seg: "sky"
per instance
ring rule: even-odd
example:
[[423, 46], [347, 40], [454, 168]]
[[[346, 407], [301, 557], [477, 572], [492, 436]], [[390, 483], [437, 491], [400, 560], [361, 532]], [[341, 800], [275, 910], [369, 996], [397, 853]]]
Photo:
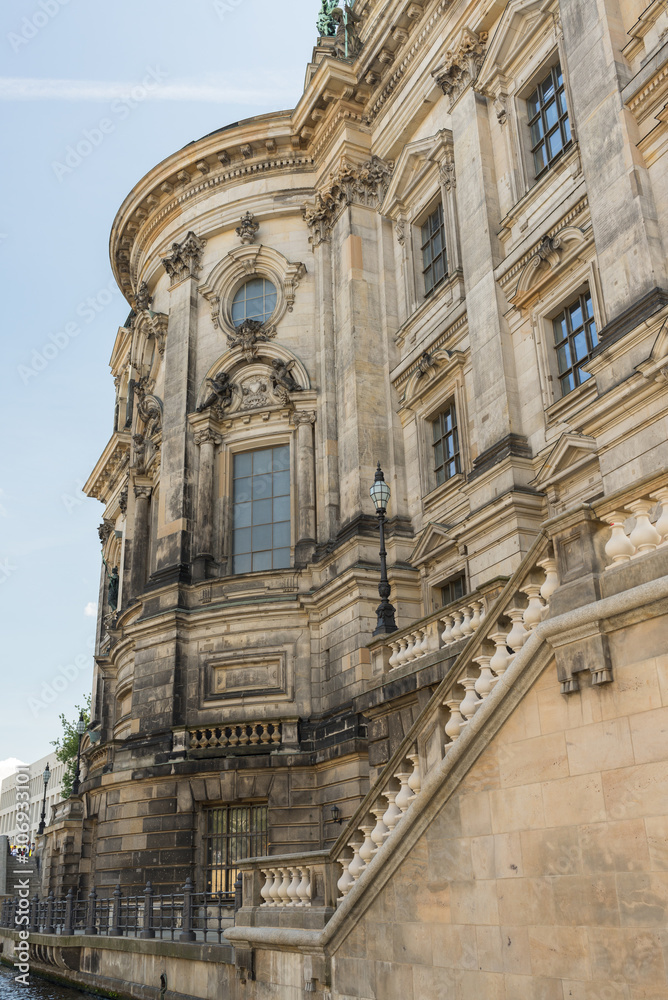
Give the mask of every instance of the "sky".
[[108, 257], [109, 232], [116, 212], [132, 187], [158, 162], [191, 141], [242, 118], [293, 107], [302, 93], [305, 70], [315, 43], [319, 0], [128, 0], [12, 0], [0, 8], [0, 267], [4, 306], [0, 336], [0, 779], [19, 760], [30, 763], [47, 754], [61, 730], [59, 714], [72, 718], [90, 690], [100, 564], [97, 530], [104, 509], [98, 501], [86, 498], [80, 491], [111, 434], [114, 397], [108, 363], [117, 330], [130, 311], [113, 280]]

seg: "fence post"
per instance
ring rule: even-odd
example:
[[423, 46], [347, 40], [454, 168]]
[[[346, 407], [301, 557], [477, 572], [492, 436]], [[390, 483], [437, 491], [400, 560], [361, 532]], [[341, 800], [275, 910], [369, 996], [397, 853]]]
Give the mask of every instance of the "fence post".
[[183, 942], [191, 942], [196, 940], [196, 935], [193, 929], [193, 885], [190, 877], [187, 877], [184, 889], [183, 909], [182, 918], [182, 931], [180, 935], [179, 940]]
[[147, 881], [144, 893], [144, 902], [143, 929], [140, 935], [141, 938], [155, 938], [155, 931], [152, 926], [153, 920], [153, 890], [151, 882]]
[[234, 912], [236, 914], [243, 904], [243, 879], [242, 872], [239, 871], [235, 880], [234, 887]]
[[54, 908], [54, 893], [52, 889], [49, 893], [47, 900], [46, 922], [45, 933], [48, 934], [55, 934], [55, 929], [53, 924]]
[[89, 895], [89, 899], [87, 913], [87, 918], [85, 931], [86, 935], [97, 935], [96, 918], [96, 907], [97, 895], [94, 886], [93, 886]]
[[65, 903], [65, 909], [64, 928], [63, 933], [67, 936], [72, 936], [74, 933], [74, 889], [71, 887], [68, 892]]
[[31, 902], [31, 906], [30, 923], [29, 928], [31, 932], [35, 933], [39, 932], [39, 898], [36, 892]]
[[113, 893], [112, 916], [112, 923], [108, 932], [109, 936], [122, 936], [123, 932], [121, 925], [121, 902], [122, 894], [120, 884], [118, 884]]

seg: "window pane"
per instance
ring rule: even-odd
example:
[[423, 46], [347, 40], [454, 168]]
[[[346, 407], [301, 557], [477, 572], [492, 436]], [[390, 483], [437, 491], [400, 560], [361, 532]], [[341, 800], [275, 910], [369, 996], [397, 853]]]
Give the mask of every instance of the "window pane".
[[442, 485], [445, 481], [446, 477], [445, 476], [445, 471], [443, 467], [442, 467], [436, 471], [436, 477], [437, 485]]
[[434, 275], [434, 279], [435, 283], [441, 281], [445, 275], [445, 270], [443, 257], [441, 256], [435, 261], [433, 269]]
[[540, 88], [542, 100], [545, 105], [554, 94], [554, 82], [551, 73], [550, 76], [542, 83]]
[[427, 244], [427, 246], [423, 250], [423, 269], [427, 269], [431, 263], [432, 257], [431, 244]]
[[234, 564], [234, 573], [236, 574], [247, 573], [251, 571], [251, 557], [249, 553], [248, 555], [235, 555], [233, 560]]
[[553, 101], [545, 108], [545, 118], [548, 129], [553, 127], [557, 124], [558, 120], [557, 106], [555, 101]]
[[273, 555], [273, 566], [275, 569], [288, 568], [290, 565], [290, 548], [285, 548], [283, 549], [275, 549]]
[[428, 242], [430, 235], [430, 230], [429, 221], [421, 226], [421, 241], [423, 247]]
[[538, 118], [531, 127], [531, 141], [533, 147], [543, 138], [544, 132], [542, 120]]
[[234, 500], [238, 502], [248, 501], [251, 499], [252, 485], [252, 479], [249, 477], [236, 480], [234, 486]]
[[566, 118], [563, 123], [563, 128], [565, 140], [566, 143], [571, 141], [571, 134], [570, 123], [568, 118]]
[[597, 346], [599, 342], [597, 331], [595, 324], [593, 322], [589, 324], [589, 329], [590, 339], [593, 347]]
[[261, 524], [267, 524], [271, 523], [273, 519], [272, 514], [272, 500], [270, 499], [255, 501], [252, 506], [253, 508], [253, 513], [252, 517], [254, 525]]
[[442, 236], [439, 231], [434, 237], [432, 243], [432, 247], [434, 256], [440, 253], [443, 247], [442, 240]]
[[289, 546], [291, 538], [290, 523], [287, 521], [274, 524], [273, 529], [273, 546], [277, 548]]
[[289, 495], [273, 499], [273, 520], [276, 522], [285, 520], [289, 520], [290, 514], [290, 499]]
[[572, 331], [575, 331], [583, 325], [582, 307], [579, 302], [570, 308], [570, 322]]
[[535, 171], [537, 175], [543, 171], [547, 164], [545, 149], [542, 144], [534, 153], [534, 163]]
[[537, 114], [539, 107], [539, 103], [538, 92], [537, 90], [528, 98], [527, 103], [528, 114], [529, 118], [533, 118]]
[[234, 531], [233, 536], [234, 553], [245, 553], [251, 551], [251, 528], [242, 528]]
[[274, 448], [273, 451], [273, 469], [275, 472], [285, 470], [289, 470], [290, 462], [290, 450], [288, 445]]
[[557, 156], [563, 148], [563, 142], [561, 132], [558, 127], [553, 133], [548, 136], [549, 154], [551, 159]]
[[587, 356], [588, 351], [585, 332], [582, 329], [573, 339], [573, 351], [575, 360], [580, 361]]
[[265, 449], [253, 452], [253, 474], [257, 476], [264, 473], [270, 473], [272, 470], [272, 449]]
[[570, 354], [568, 344], [565, 344], [557, 350], [559, 372], [562, 373], [571, 367], [571, 363]]
[[238, 478], [250, 476], [252, 472], [252, 453], [250, 452], [239, 454], [234, 456], [234, 477]]
[[565, 115], [567, 112], [567, 108], [565, 92], [562, 89], [558, 94], [559, 111], [561, 115]]
[[558, 343], [564, 340], [567, 335], [567, 329], [565, 316], [562, 312], [553, 322], [555, 342]]
[[261, 296], [263, 295], [264, 279], [258, 278], [253, 278], [246, 282], [244, 287], [247, 298]]
[[558, 87], [559, 86], [560, 88], [563, 84], [563, 73], [561, 68], [558, 63], [554, 70], [554, 74], [556, 78]]
[[271, 551], [264, 551], [262, 552], [257, 552], [253, 553], [252, 562], [252, 568], [254, 572], [271, 569], [272, 555]]
[[253, 527], [252, 536], [252, 547], [254, 551], [272, 549], [272, 525], [270, 523]]
[[562, 395], [565, 395], [575, 387], [572, 373], [561, 378]]
[[579, 379], [581, 383], [585, 382], [587, 380], [591, 377], [591, 374], [587, 372], [582, 368], [579, 368], [578, 371]]
[[435, 445], [434, 450], [435, 464], [437, 468], [442, 465], [444, 460], [443, 447], [443, 441], [439, 441]]
[[593, 317], [593, 305], [591, 295], [588, 294], [584, 296], [585, 311], [589, 318]]
[[253, 477], [253, 499], [263, 499], [271, 496], [272, 492], [272, 476], [270, 475], [257, 475]]
[[236, 504], [234, 507], [234, 528], [240, 528], [250, 526], [251, 522], [252, 503], [244, 503], [242, 504]]
[[287, 495], [290, 493], [290, 475], [288, 471], [282, 472], [274, 473], [273, 480], [273, 490], [274, 496]]

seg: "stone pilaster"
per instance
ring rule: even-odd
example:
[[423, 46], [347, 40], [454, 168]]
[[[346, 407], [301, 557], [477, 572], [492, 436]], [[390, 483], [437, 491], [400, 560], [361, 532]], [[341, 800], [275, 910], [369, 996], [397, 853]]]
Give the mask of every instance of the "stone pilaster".
[[298, 499], [298, 536], [295, 551], [295, 561], [298, 566], [309, 561], [315, 549], [316, 520], [314, 446], [313, 426], [316, 420], [316, 413], [312, 411], [296, 411], [292, 418], [297, 428], [297, 477]]
[[149, 541], [149, 516], [152, 487], [145, 485], [135, 485], [134, 489], [135, 501], [135, 512], [132, 548], [131, 587], [131, 597], [136, 598], [140, 595], [145, 585], [147, 572]]
[[206, 564], [213, 559], [214, 471], [215, 448], [222, 443], [222, 436], [207, 428], [196, 432], [194, 440], [200, 451], [199, 474], [197, 496], [197, 514], [195, 551], [196, 577], [203, 579], [206, 575]]

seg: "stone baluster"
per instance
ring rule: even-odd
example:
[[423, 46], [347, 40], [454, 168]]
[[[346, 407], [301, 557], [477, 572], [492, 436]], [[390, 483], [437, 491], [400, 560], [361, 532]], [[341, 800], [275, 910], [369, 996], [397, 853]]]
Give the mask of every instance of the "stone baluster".
[[536, 628], [539, 623], [543, 620], [544, 614], [544, 606], [540, 598], [540, 593], [541, 587], [537, 584], [527, 583], [519, 590], [527, 596], [528, 600], [528, 604], [523, 614], [523, 622], [526, 629], [530, 631]]
[[299, 903], [296, 905], [305, 906], [311, 906], [311, 873], [309, 867], [300, 867], [299, 870], [301, 877], [298, 887], [298, 893]]
[[406, 755], [413, 766], [413, 771], [408, 781], [408, 786], [416, 797], [421, 789], [421, 773], [419, 757], [419, 753], [415, 752]]
[[484, 609], [481, 601], [471, 601], [471, 607], [472, 611], [471, 626], [474, 633], [478, 629], [483, 619]]
[[472, 623], [473, 612], [471, 607], [468, 606], [462, 609], [462, 621], [460, 626], [463, 636], [466, 638], [473, 634], [474, 630]]
[[481, 654], [472, 660], [480, 666], [480, 675], [475, 682], [475, 691], [483, 700], [487, 697], [493, 688], [498, 678], [494, 677], [490, 665], [491, 658], [489, 655]]
[[426, 626], [422, 626], [416, 633], [419, 637], [419, 643], [416, 643], [416, 658], [423, 656], [428, 649], [428, 630]]
[[383, 815], [385, 808], [382, 804], [370, 810], [377, 822], [371, 832], [371, 838], [375, 846], [374, 855], [382, 844], [388, 831], [383, 821]]
[[289, 869], [291, 880], [288, 889], [288, 895], [289, 901], [287, 905], [292, 906], [300, 906], [299, 892], [298, 892], [301, 881], [301, 874], [298, 868]]
[[349, 865], [349, 873], [353, 881], [357, 881], [365, 867], [365, 865], [360, 856], [359, 850], [361, 845], [354, 842], [349, 842], [348, 845], [353, 852], [353, 857]]
[[408, 783], [412, 773], [407, 771], [396, 772], [395, 776], [400, 783], [400, 789], [395, 799], [395, 803], [402, 815], [406, 812], [410, 804], [415, 796], [410, 788]]
[[444, 702], [450, 713], [450, 716], [445, 726], [445, 732], [452, 744], [458, 739], [461, 733], [461, 728], [464, 721], [460, 711], [460, 699], [451, 699]]
[[273, 901], [271, 895], [271, 889], [274, 881], [274, 877], [270, 869], [262, 871], [265, 877], [265, 881], [260, 891], [260, 894], [263, 900], [263, 904], [260, 905], [272, 906]]
[[605, 553], [612, 561], [607, 569], [628, 561], [635, 552], [635, 546], [625, 532], [624, 525], [627, 515], [623, 510], [610, 513], [607, 519], [611, 526], [612, 531], [611, 536], [605, 547]]
[[343, 867], [343, 872], [337, 883], [337, 887], [342, 898], [345, 897], [353, 884], [355, 883], [349, 872], [349, 866], [351, 862], [351, 859], [343, 858], [339, 858], [339, 863]]
[[454, 618], [448, 615], [442, 618], [441, 621], [444, 626], [444, 630], [441, 636], [442, 643], [445, 647], [453, 642], [452, 632], [452, 628], [454, 624]]
[[403, 660], [404, 663], [407, 663], [413, 660], [414, 656], [414, 652], [415, 642], [414, 634], [410, 633], [406, 637], [407, 644]]
[[394, 668], [397, 664], [400, 648], [400, 643], [397, 641], [393, 641], [389, 643], [392, 652], [389, 658], [388, 665], [390, 669]]
[[545, 603], [545, 611], [553, 594], [559, 586], [559, 580], [557, 570], [557, 564], [554, 558], [547, 556], [536, 564], [542, 568], [545, 574], [545, 580], [540, 589], [540, 595]]
[[489, 639], [495, 643], [496, 649], [490, 661], [490, 667], [498, 677], [496, 678], [501, 678], [507, 669], [512, 659], [512, 655], [508, 653], [507, 646], [507, 634], [499, 631], [489, 635]]
[[279, 900], [281, 906], [286, 906], [290, 904], [289, 890], [292, 880], [291, 872], [289, 868], [281, 868], [282, 880], [279, 889]]
[[506, 611], [506, 615], [511, 619], [512, 627], [506, 638], [507, 645], [517, 653], [525, 643], [528, 637], [528, 633], [523, 625], [524, 609], [512, 608]]
[[466, 725], [473, 717], [475, 713], [480, 706], [481, 702], [476, 693], [475, 688], [476, 678], [468, 676], [461, 679], [459, 682], [465, 689], [465, 695], [459, 706], [459, 710], [464, 719], [462, 726]]
[[271, 869], [273, 879], [270, 891], [270, 895], [272, 901], [271, 905], [276, 906], [280, 906], [280, 887], [282, 883], [282, 875], [279, 869]]
[[407, 656], [407, 652], [408, 642], [406, 637], [402, 637], [399, 639], [400, 649], [397, 658], [396, 662], [396, 666], [402, 666], [406, 662]]
[[454, 623], [451, 632], [453, 643], [464, 637], [464, 634], [461, 627], [464, 617], [461, 611], [455, 611], [452, 615]]
[[375, 827], [371, 824], [359, 826], [359, 829], [362, 834], [364, 839], [359, 851], [359, 855], [365, 866], [371, 861], [375, 852], [375, 845], [370, 833]]
[[654, 505], [651, 500], [640, 499], [628, 504], [628, 510], [632, 512], [636, 519], [636, 523], [629, 536], [629, 540], [636, 550], [635, 555], [639, 555], [655, 550], [662, 541], [661, 536], [649, 519], [649, 513]]
[[668, 487], [663, 487], [649, 495], [661, 504], [661, 513], [654, 526], [662, 540], [661, 544], [668, 544]]
[[388, 807], [383, 815], [383, 822], [387, 828], [387, 832], [384, 836], [386, 840], [391, 834], [402, 814], [400, 809], [396, 805], [397, 792], [393, 790], [389, 789], [382, 792], [383, 797], [387, 799], [388, 803]]

